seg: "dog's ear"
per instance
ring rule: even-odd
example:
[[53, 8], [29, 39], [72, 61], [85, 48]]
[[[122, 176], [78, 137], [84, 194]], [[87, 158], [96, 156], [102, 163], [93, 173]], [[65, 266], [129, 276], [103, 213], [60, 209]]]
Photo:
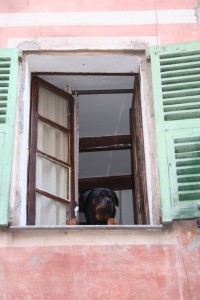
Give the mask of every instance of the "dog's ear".
[[110, 193], [111, 191], [112, 198], [114, 202], [115, 206], [117, 206], [118, 208], [119, 204], [119, 200], [115, 192], [111, 190]]
[[80, 212], [84, 212], [86, 208], [88, 200], [88, 197], [91, 192], [91, 190], [88, 190], [82, 193], [80, 193], [79, 200], [79, 210]]

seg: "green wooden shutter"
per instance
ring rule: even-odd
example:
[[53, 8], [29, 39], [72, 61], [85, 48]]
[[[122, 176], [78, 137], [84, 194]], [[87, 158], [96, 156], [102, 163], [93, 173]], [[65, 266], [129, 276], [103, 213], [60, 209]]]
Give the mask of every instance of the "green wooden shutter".
[[11, 172], [12, 162], [13, 139], [14, 137], [14, 122], [15, 112], [16, 98], [17, 86], [18, 64], [18, 53], [16, 49], [0, 49], [0, 225], [8, 225], [8, 214], [10, 191]]
[[152, 47], [151, 52], [152, 72], [152, 76], [154, 103], [157, 143], [158, 159], [161, 191], [162, 213], [163, 222], [169, 222], [175, 219], [200, 217], [200, 41], [189, 43]]

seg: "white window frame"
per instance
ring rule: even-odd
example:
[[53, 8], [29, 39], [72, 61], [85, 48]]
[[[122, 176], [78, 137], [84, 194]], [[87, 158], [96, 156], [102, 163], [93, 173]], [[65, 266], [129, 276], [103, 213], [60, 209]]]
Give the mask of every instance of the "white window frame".
[[[33, 70], [35, 71], [41, 72], [41, 70], [35, 70], [36, 66], [35, 55], [38, 55], [38, 60], [42, 59], [43, 53], [36, 51], [28, 52], [24, 50], [21, 53], [21, 65], [19, 77], [19, 87], [17, 103], [16, 122], [15, 130], [14, 151], [11, 192], [10, 207], [10, 221], [12, 225], [22, 226], [26, 226], [26, 212], [27, 190], [27, 176], [29, 137], [29, 118], [30, 104], [31, 82], [31, 74]], [[148, 54], [148, 47], [144, 44], [138, 48], [130, 50], [130, 49], [112, 50], [113, 55], [118, 53], [122, 53], [122, 62], [123, 60], [123, 50], [129, 50], [131, 54], [140, 57], [141, 94], [143, 118], [144, 139], [145, 151], [146, 168], [148, 197], [150, 217], [150, 225], [158, 225], [160, 218], [160, 198], [159, 181], [157, 161], [154, 117], [152, 91], [151, 84], [151, 72], [150, 63], [147, 58]], [[55, 60], [60, 55], [79, 55], [80, 58], [81, 52], [75, 51], [73, 54], [73, 49], [55, 53], [51, 52], [55, 49], [45, 53], [46, 54], [52, 54]], [[111, 53], [108, 51], [97, 52], [90, 49], [84, 53], [97, 55], [100, 53]], [[58, 66], [57, 72], [59, 72], [59, 68]]]

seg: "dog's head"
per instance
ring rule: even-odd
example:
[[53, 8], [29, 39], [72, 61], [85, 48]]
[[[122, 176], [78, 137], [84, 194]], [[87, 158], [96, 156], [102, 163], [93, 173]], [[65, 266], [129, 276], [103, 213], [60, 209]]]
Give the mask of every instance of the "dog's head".
[[87, 223], [88, 224], [93, 224], [91, 225], [100, 224], [107, 224], [108, 219], [110, 218], [114, 218], [116, 213], [116, 208], [114, 207], [119, 205], [119, 201], [117, 196], [115, 192], [109, 189], [103, 188], [98, 188], [87, 191], [81, 195], [80, 200], [80, 211], [84, 211]]

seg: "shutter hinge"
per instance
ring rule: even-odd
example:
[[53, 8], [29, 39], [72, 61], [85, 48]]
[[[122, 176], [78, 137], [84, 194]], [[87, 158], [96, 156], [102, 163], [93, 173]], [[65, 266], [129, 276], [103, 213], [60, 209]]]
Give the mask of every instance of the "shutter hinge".
[[200, 218], [198, 218], [197, 221], [197, 227], [200, 228]]
[[[197, 227], [200, 228], [200, 218], [197, 218]], [[197, 205], [197, 210], [200, 210], [200, 204]]]
[[147, 62], [151, 62], [151, 58], [149, 54], [147, 57], [146, 55], [146, 60]]
[[19, 65], [20, 64], [22, 64], [22, 56], [18, 56]]

